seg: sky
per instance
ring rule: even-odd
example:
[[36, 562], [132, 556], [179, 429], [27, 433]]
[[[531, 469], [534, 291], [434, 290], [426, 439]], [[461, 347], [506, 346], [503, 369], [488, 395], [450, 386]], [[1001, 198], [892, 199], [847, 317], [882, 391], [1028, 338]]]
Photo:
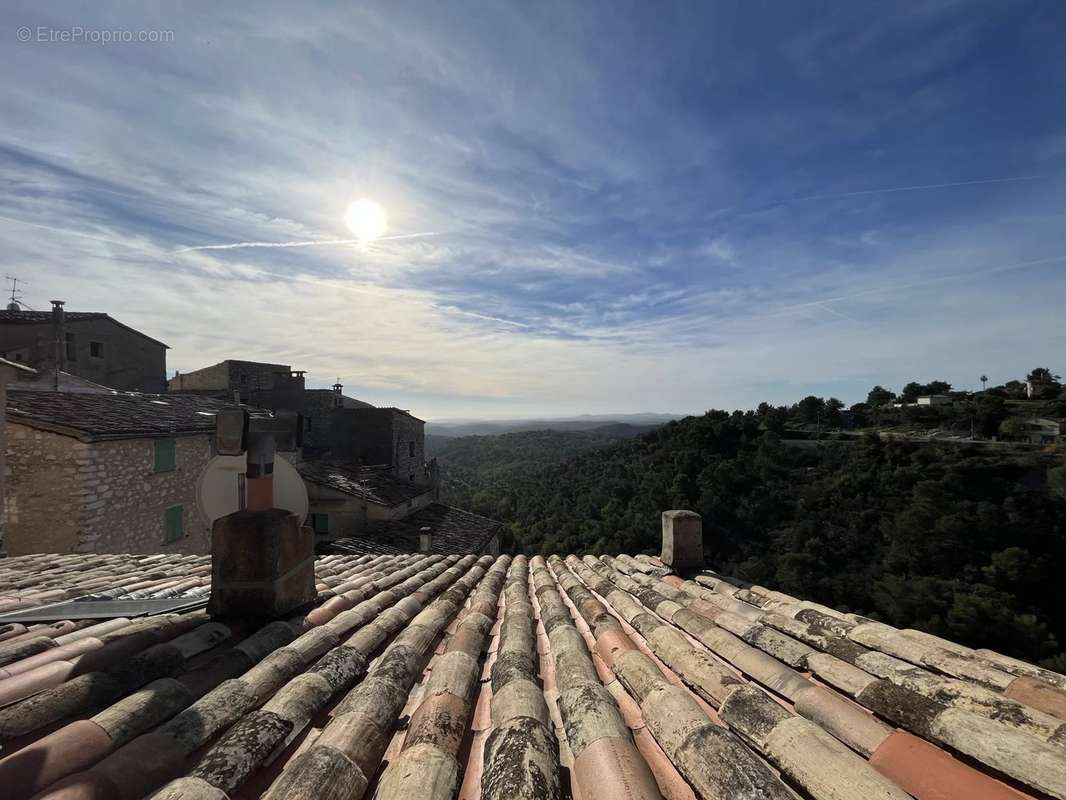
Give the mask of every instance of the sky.
[[[862, 401], [870, 387], [944, 378], [961, 389], [1018, 378], [1037, 365], [1066, 373], [1066, 5], [1060, 2], [587, 2], [153, 3], [5, 3], [0, 46], [0, 263], [24, 282], [24, 303], [37, 310], [63, 298], [69, 310], [103, 311], [169, 344], [168, 371], [188, 371], [228, 358], [290, 363], [318, 387], [340, 379], [349, 395], [430, 418], [494, 418], [636, 412], [689, 413], [795, 402], [806, 393]], [[355, 242], [343, 219], [348, 204], [365, 197], [388, 213], [388, 233], [372, 242]]]

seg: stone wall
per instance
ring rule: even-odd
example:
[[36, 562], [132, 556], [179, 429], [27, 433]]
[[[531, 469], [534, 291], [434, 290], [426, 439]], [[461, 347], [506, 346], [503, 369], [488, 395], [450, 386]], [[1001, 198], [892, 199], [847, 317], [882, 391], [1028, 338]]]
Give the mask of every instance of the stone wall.
[[428, 483], [428, 479], [424, 466], [425, 462], [424, 441], [424, 422], [406, 414], [393, 411], [392, 418], [392, 430], [395, 458], [394, 467], [396, 476], [404, 480], [410, 479], [418, 483]]
[[[85, 443], [73, 438], [9, 422], [7, 441], [7, 499], [5, 512], [7, 549], [10, 555], [46, 552], [157, 553], [161, 552], [210, 553], [209, 528], [196, 507], [195, 484], [200, 472], [210, 457], [210, 435], [204, 434], [176, 438], [176, 470], [154, 473], [154, 438]], [[184, 538], [170, 544], [166, 542], [165, 511], [176, 505], [182, 505]]]
[[[206, 554], [210, 552], [210, 531], [196, 504], [195, 488], [198, 477], [211, 456], [210, 434], [176, 437], [176, 470], [154, 473], [154, 439], [135, 439], [93, 443], [88, 464], [78, 466], [82, 489], [83, 526], [79, 546], [79, 551], [144, 553], [173, 552]], [[166, 543], [165, 511], [178, 504], [183, 507], [184, 538], [172, 543]]]
[[330, 538], [339, 538], [361, 534], [366, 531], [369, 523], [403, 519], [435, 501], [434, 492], [428, 491], [395, 507], [387, 507], [345, 494], [334, 489], [309, 482], [305, 482], [308, 491], [309, 503], [309, 515], [306, 524], [311, 525], [311, 514], [328, 514], [330, 518]]
[[7, 425], [6, 448], [5, 535], [7, 553], [12, 556], [45, 552], [68, 553], [76, 551], [80, 528], [81, 499], [76, 495], [81, 489], [78, 466], [90, 463], [90, 445], [65, 436], [14, 423], [10, 419]]
[[229, 370], [227, 362], [221, 362], [214, 365], [186, 373], [177, 373], [168, 383], [168, 390], [173, 392], [190, 391], [216, 391], [223, 392], [228, 390]]
[[[164, 345], [139, 334], [109, 318], [65, 319], [64, 332], [73, 336], [74, 360], [65, 359], [63, 369], [67, 372], [115, 389], [127, 391], [164, 392], [166, 387], [166, 349]], [[24, 361], [43, 372], [55, 368], [55, 334], [52, 322], [0, 324], [0, 353], [18, 353], [25, 356]], [[102, 356], [92, 356], [91, 342], [98, 342], [102, 347]]]

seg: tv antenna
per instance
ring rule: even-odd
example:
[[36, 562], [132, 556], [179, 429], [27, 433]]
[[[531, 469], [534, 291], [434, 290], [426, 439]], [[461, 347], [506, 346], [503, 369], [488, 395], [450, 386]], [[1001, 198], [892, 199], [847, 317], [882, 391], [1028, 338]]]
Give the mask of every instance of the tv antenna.
[[6, 275], [5, 278], [11, 282], [11, 289], [10, 300], [6, 310], [11, 311], [18, 311], [24, 307], [28, 308], [21, 300], [22, 294], [22, 290], [18, 288], [21, 281], [25, 286], [25, 282], [15, 276]]

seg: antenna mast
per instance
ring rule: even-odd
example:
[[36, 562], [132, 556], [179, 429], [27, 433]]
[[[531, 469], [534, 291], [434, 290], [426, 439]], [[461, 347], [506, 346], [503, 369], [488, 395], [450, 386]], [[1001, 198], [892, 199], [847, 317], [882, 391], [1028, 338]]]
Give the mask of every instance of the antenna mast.
[[21, 300], [22, 292], [18, 287], [20, 280], [17, 276], [6, 275], [5, 278], [11, 282], [11, 289], [10, 300], [6, 310], [14, 312], [19, 311], [22, 306]]

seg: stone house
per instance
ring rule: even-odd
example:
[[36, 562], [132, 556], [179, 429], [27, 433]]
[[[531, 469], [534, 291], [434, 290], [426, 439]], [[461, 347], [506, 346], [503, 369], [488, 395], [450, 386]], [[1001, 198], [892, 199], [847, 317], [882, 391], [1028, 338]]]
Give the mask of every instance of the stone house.
[[0, 357], [36, 368], [41, 373], [68, 373], [113, 389], [124, 391], [162, 392], [166, 385], [166, 357], [167, 345], [100, 312], [65, 312], [62, 301], [54, 301], [51, 312], [24, 311], [14, 304], [0, 313]]
[[1037, 445], [1044, 444], [1053, 444], [1062, 440], [1062, 423], [1059, 419], [1033, 417], [1022, 421], [1017, 432], [1013, 438], [1017, 441], [1022, 441]]
[[413, 483], [430, 483], [431, 477], [426, 465], [424, 422], [405, 410], [393, 408], [334, 409], [332, 420], [333, 445], [331, 455], [334, 460], [345, 463], [386, 468], [397, 478]]
[[346, 466], [317, 461], [304, 461], [296, 466], [304, 480], [308, 492], [309, 512], [308, 524], [315, 530], [316, 538], [328, 539], [365, 533], [374, 523], [403, 519], [437, 500], [437, 488], [424, 484], [417, 484], [396, 478], [388, 468]]
[[281, 390], [289, 378], [299, 378], [299, 389], [303, 388], [303, 372], [293, 372], [289, 365], [229, 359], [213, 365], [185, 373], [176, 372], [173, 378], [167, 382], [167, 390], [171, 392], [208, 394], [230, 401], [238, 391], [242, 402], [260, 401], [254, 395]]
[[241, 402], [272, 411], [284, 410], [297, 411], [303, 416], [303, 447], [306, 456], [310, 458], [330, 455], [333, 443], [332, 413], [337, 409], [374, 408], [371, 404], [343, 394], [343, 387], [339, 382], [327, 389], [307, 388], [305, 384], [305, 371], [292, 369], [291, 365], [229, 359], [201, 369], [185, 373], [175, 373], [168, 383], [168, 391], [178, 393], [194, 393], [230, 401], [238, 395]]
[[371, 404], [343, 394], [343, 386], [337, 382], [331, 389], [305, 389], [303, 395], [303, 404], [300, 410], [304, 421], [303, 444], [305, 456], [311, 458], [330, 453], [334, 443], [332, 418], [334, 410], [341, 409], [374, 408]]
[[6, 420], [6, 399], [9, 386], [15, 383], [24, 377], [34, 376], [35, 372], [32, 368], [16, 362], [0, 359], [0, 557], [6, 555], [4, 532], [4, 515], [6, 487], [5, 477], [6, 471], [6, 462], [5, 458], [7, 429]]
[[200, 472], [212, 456], [215, 413], [226, 404], [207, 397], [121, 393], [105, 394], [12, 390], [7, 395], [6, 489], [7, 501], [4, 513], [7, 549], [10, 554], [91, 552], [106, 553], [209, 553], [210, 532], [196, 505], [195, 485]]

